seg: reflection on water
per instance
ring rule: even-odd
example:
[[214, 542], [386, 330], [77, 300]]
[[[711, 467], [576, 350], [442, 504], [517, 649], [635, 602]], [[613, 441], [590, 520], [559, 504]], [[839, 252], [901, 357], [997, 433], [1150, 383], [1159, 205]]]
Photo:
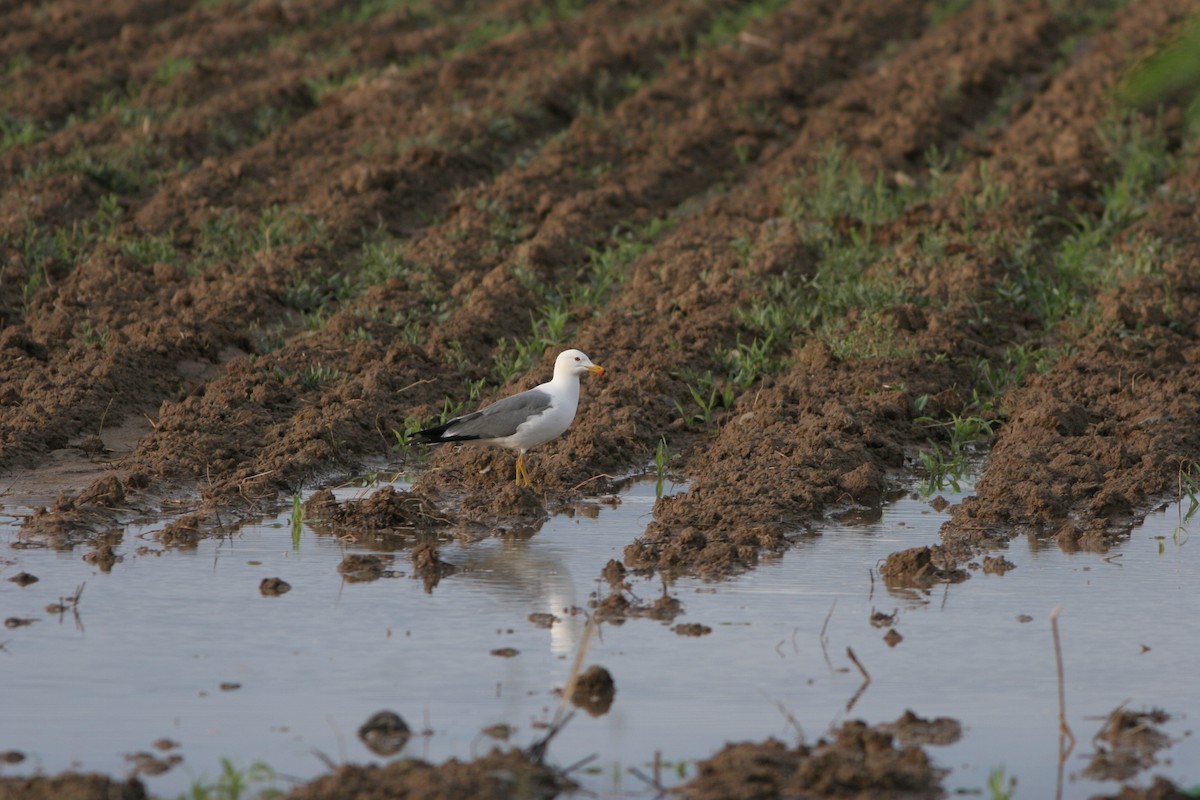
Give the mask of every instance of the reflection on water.
[[[165, 775], [146, 779], [154, 793], [179, 794], [199, 775], [215, 776], [222, 756], [245, 764], [261, 758], [283, 774], [304, 778], [324, 771], [317, 751], [335, 760], [378, 761], [354, 735], [363, 722], [381, 709], [395, 710], [418, 732], [402, 752], [437, 760], [485, 753], [495, 742], [482, 731], [515, 728], [510, 743], [528, 745], [553, 716], [584, 631], [588, 601], [609, 591], [599, 572], [648, 525], [654, 500], [654, 482], [633, 485], [615, 507], [591, 505], [550, 520], [533, 536], [444, 544], [439, 557], [459, 568], [428, 594], [403, 553], [396, 553], [393, 578], [346, 584], [336, 570], [345, 555], [367, 550], [305, 528], [295, 549], [287, 516], [186, 551], [161, 552], [142, 527], [128, 530], [110, 575], [82, 561], [80, 552], [0, 549], [0, 616], [36, 621], [0, 634], [5, 694], [0, 750], [21, 749], [29, 758], [4, 774], [82, 768], [124, 774], [127, 754], [149, 750], [160, 737], [179, 742], [183, 763]], [[889, 594], [874, 570], [894, 550], [935, 542], [944, 514], [906, 496], [868, 520], [842, 520], [800, 537], [788, 554], [730, 582], [682, 580], [669, 587], [685, 608], [677, 622], [707, 625], [707, 636], [679, 636], [666, 624], [644, 619], [603, 626], [589, 644], [585, 665], [602, 664], [616, 680], [616, 701], [604, 716], [577, 715], [554, 741], [550, 756], [564, 766], [596, 754], [591, 772], [575, 776], [601, 796], [654, 795], [627, 771], [661, 758], [685, 767], [729, 741], [813, 738], [848, 716], [874, 722], [894, 720], [908, 708], [925, 717], [953, 716], [965, 725], [961, 742], [930, 753], [952, 771], [946, 788], [981, 788], [995, 766], [1018, 778], [1021, 796], [1053, 796], [1057, 753], [1057, 682], [1048, 615], [1060, 603], [1068, 719], [1080, 741], [1066, 772], [1081, 772], [1101, 718], [1123, 701], [1135, 710], [1159, 705], [1174, 716], [1165, 731], [1181, 738], [1200, 706], [1200, 687], [1189, 677], [1200, 659], [1200, 610], [1194, 589], [1197, 543], [1173, 535], [1175, 510], [1153, 516], [1123, 547], [1103, 557], [1014, 542], [1005, 555], [1017, 569], [922, 593]], [[1182, 737], [1157, 770], [1188, 786], [1200, 779], [1200, 753], [1193, 737]], [[1108, 787], [1081, 779], [1067, 782], [1065, 797], [1085, 797]], [[659, 580], [631, 579], [633, 594], [651, 601], [663, 590]], [[258, 584], [267, 577], [280, 577], [293, 587], [278, 598], [261, 595]], [[15, 518], [0, 518], [0, 542], [14, 544]], [[76, 608], [46, 611], [87, 583]], [[40, 579], [23, 587], [7, 579], [23, 570]], [[556, 617], [549, 630], [529, 620], [532, 613]], [[872, 677], [866, 688], [849, 650]]]

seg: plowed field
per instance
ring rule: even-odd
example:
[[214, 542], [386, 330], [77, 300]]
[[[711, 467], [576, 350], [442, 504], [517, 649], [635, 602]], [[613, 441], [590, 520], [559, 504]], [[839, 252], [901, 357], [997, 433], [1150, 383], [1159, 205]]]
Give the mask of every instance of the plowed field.
[[[31, 545], [110, 547], [123, 522], [168, 508], [189, 514], [159, 533], [166, 545], [186, 543], [354, 469], [402, 465], [416, 476], [410, 522], [436, 529], [511, 527], [561, 501], [653, 466], [657, 452], [689, 491], [659, 501], [647, 530], [624, 551], [629, 569], [719, 577], [749, 568], [803, 526], [844, 508], [872, 508], [916, 475], [935, 487], [983, 457], [976, 495], [956, 509], [933, 568], [946, 571], [1021, 532], [1101, 551], [1190, 478], [1200, 457], [1200, 161], [1179, 103], [1133, 111], [1118, 100], [1129, 70], [1179, 33], [1196, 2], [784, 2], [499, 2], [60, 0], [37, 3], [0, 3], [0, 469], [20, 495], [54, 497], [21, 534]], [[579, 414], [568, 435], [529, 454], [534, 489], [515, 488], [511, 452], [445, 448], [426, 454], [406, 442], [419, 426], [547, 379], [555, 354], [570, 345], [609, 370], [585, 379]]]

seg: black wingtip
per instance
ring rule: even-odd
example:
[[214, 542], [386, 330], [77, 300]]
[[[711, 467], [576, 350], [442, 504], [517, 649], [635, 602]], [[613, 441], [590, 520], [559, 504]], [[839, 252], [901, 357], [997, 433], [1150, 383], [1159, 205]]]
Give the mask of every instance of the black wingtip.
[[441, 425], [419, 431], [412, 435], [411, 442], [419, 444], [435, 444], [446, 440], [441, 437], [449, 426], [446, 424]]
[[471, 441], [481, 438], [475, 435], [447, 435], [446, 431], [458, 420], [452, 420], [447, 423], [419, 431], [412, 435], [411, 442], [417, 444], [439, 444], [460, 441]]

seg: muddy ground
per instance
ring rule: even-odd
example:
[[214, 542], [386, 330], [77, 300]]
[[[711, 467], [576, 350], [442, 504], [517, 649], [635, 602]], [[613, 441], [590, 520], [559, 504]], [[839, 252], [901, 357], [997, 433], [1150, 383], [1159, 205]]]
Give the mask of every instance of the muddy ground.
[[[1178, 33], [1196, 2], [803, 2], [535, 3], [122, 0], [112, 3], [0, 3], [0, 450], [9, 503], [45, 505], [21, 533], [29, 546], [90, 547], [101, 563], [121, 548], [121, 524], [165, 509], [188, 514], [160, 531], [165, 545], [186, 544], [345, 472], [406, 468], [417, 477], [411, 497], [380, 499], [385, 528], [474, 536], [531, 524], [575, 495], [607, 492], [619, 478], [651, 468], [661, 441], [688, 492], [659, 502], [648, 530], [625, 550], [626, 569], [723, 577], [785, 548], [790, 535], [831, 512], [872, 507], [922, 471], [921, 452], [983, 459], [975, 496], [956, 509], [938, 549], [909, 559], [938, 580], [1019, 533], [1055, 539], [1061, 547], [1103, 550], [1190, 477], [1200, 453], [1200, 161], [1185, 122], [1186, 95], [1138, 112], [1120, 102], [1125, 75]], [[609, 370], [585, 379], [579, 416], [567, 436], [530, 454], [533, 490], [514, 488], [511, 453], [448, 448], [429, 454], [402, 446], [405, 431], [546, 379], [555, 354], [569, 344]], [[956, 418], [987, 434], [964, 442]]]

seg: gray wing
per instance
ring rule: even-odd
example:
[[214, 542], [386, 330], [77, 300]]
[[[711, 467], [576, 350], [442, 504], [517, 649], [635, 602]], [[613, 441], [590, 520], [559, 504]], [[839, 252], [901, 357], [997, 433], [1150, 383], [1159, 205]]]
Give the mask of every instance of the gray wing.
[[541, 413], [550, 407], [552, 399], [548, 392], [535, 388], [500, 400], [476, 412], [448, 421], [440, 430], [431, 429], [428, 433], [439, 441], [484, 440], [503, 438], [514, 434], [519, 426], [528, 419]]

